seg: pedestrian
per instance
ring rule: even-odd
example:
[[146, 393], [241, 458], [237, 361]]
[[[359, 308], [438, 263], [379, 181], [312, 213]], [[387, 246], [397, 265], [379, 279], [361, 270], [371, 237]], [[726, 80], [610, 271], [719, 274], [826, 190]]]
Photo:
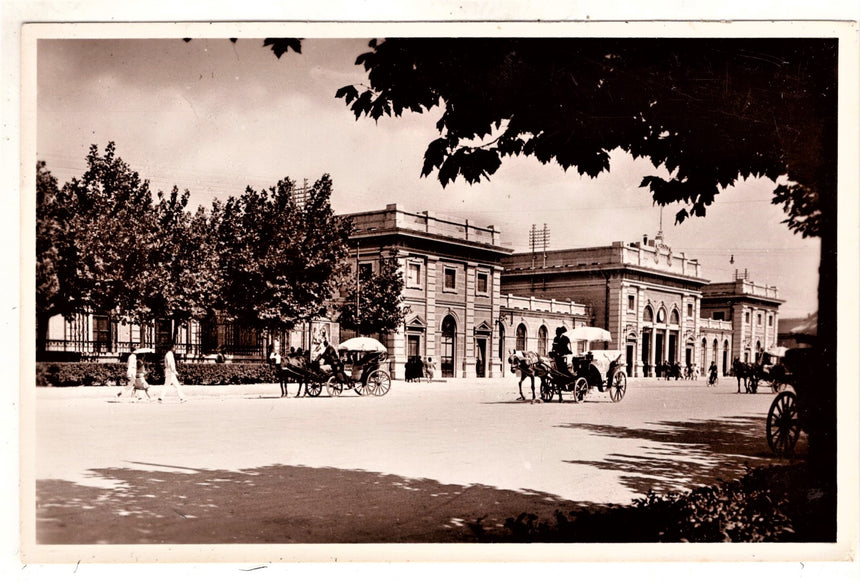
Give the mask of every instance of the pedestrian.
[[274, 340], [273, 346], [270, 346], [269, 357], [269, 362], [275, 370], [280, 369], [281, 364], [281, 360], [280, 347], [279, 340]]
[[424, 363], [424, 376], [427, 381], [432, 383], [435, 372], [436, 366], [431, 357], [427, 357]]
[[127, 385], [117, 393], [117, 398], [120, 398], [128, 390], [133, 397], [134, 394], [134, 388], [137, 369], [137, 358], [135, 352], [136, 348], [135, 344], [130, 344], [130, 353], [127, 362]]
[[167, 391], [170, 386], [174, 387], [181, 403], [186, 402], [186, 398], [182, 390], [178, 379], [174, 351], [174, 346], [172, 342], [168, 344], [164, 359], [164, 385], [157, 401], [162, 403]]
[[143, 390], [146, 395], [148, 401], [152, 401], [149, 392], [149, 385], [146, 378], [148, 374], [148, 372], [145, 360], [145, 354], [140, 354], [140, 359], [138, 357], [136, 374], [134, 384], [134, 389], [132, 393], [133, 397], [138, 390]]

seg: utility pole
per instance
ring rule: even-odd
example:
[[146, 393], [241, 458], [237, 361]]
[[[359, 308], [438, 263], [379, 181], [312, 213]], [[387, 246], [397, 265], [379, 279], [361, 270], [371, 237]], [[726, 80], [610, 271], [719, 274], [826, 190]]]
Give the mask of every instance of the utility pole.
[[542, 249], [543, 261], [543, 267], [546, 267], [546, 262], [547, 256], [546, 252], [550, 237], [550, 230], [545, 222], [539, 231], [535, 224], [532, 224], [529, 233], [529, 242], [532, 254], [532, 268], [535, 268], [535, 256], [538, 248]]

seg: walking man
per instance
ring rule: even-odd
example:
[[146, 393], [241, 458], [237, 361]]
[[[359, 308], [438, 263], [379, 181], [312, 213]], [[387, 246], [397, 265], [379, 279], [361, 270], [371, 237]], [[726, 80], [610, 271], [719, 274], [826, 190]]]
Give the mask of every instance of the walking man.
[[174, 352], [174, 346], [172, 342], [168, 346], [164, 359], [164, 374], [165, 376], [163, 388], [158, 398], [158, 402], [162, 402], [166, 394], [168, 387], [173, 386], [181, 402], [185, 402], [186, 399], [178, 380]]
[[134, 388], [137, 371], [137, 358], [135, 353], [136, 346], [132, 343], [130, 346], [130, 354], [128, 358], [127, 369], [127, 385], [117, 393], [117, 398], [120, 398], [126, 391], [130, 391], [132, 396], [134, 396]]

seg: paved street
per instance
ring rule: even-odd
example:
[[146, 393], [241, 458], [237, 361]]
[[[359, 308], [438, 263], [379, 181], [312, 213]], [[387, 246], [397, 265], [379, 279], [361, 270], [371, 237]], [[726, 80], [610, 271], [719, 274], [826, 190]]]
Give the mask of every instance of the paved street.
[[[229, 387], [186, 387], [189, 402], [181, 403], [171, 394], [165, 403], [118, 401], [115, 387], [36, 389], [37, 540], [46, 543], [236, 542], [462, 541], [476, 519], [490, 529], [525, 510], [548, 517], [556, 510], [611, 503], [626, 504], [649, 491], [681, 490], [743, 475], [745, 466], [775, 463], [767, 448], [763, 425], [773, 394], [737, 394], [733, 377], [722, 379], [717, 387], [681, 381], [631, 380], [624, 400], [616, 404], [595, 390], [581, 403], [519, 403], [515, 377], [413, 384], [396, 381], [387, 397], [361, 397], [349, 392], [340, 397], [294, 398], [281, 399], [277, 385]], [[806, 453], [803, 436], [797, 452]]]

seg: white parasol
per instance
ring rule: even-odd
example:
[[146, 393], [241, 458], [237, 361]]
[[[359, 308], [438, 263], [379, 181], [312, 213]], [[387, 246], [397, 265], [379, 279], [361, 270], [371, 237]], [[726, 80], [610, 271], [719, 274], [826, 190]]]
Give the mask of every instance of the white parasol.
[[338, 346], [338, 350], [349, 351], [378, 352], [387, 352], [386, 347], [376, 339], [368, 337], [354, 337], [343, 342]]
[[145, 354], [154, 354], [155, 352], [156, 351], [152, 348], [144, 347], [143, 348], [139, 348], [134, 350], [132, 353], [136, 355]]
[[610, 332], [602, 328], [585, 326], [577, 327], [564, 333], [563, 335], [569, 338], [572, 342], [581, 341], [603, 341], [607, 342], [611, 341], [611, 336]]

